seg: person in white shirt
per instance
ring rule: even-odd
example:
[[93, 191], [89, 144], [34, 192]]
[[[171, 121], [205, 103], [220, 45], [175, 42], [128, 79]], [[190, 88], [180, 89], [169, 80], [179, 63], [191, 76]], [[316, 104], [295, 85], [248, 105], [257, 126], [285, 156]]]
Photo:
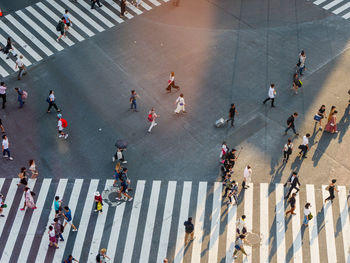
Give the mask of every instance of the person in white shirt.
[[237, 234], [244, 234], [248, 231], [247, 230], [245, 222], [246, 216], [244, 215], [243, 214], [236, 223], [236, 230]]
[[301, 151], [299, 152], [299, 156], [303, 155], [302, 156], [303, 158], [307, 158], [306, 154], [309, 149], [309, 140], [310, 134], [308, 133], [304, 136], [303, 137], [303, 141], [301, 145], [300, 144], [299, 148]]
[[67, 139], [68, 135], [68, 133], [64, 133], [63, 129], [64, 131], [63, 123], [62, 114], [57, 114], [58, 122], [57, 126], [58, 128], [59, 138], [62, 138]]
[[250, 166], [251, 165], [247, 165], [244, 170], [244, 176], [242, 184], [242, 188], [246, 189], [249, 188], [249, 185], [248, 185], [251, 181], [252, 170]]
[[303, 222], [304, 226], [308, 226], [308, 222], [311, 218], [310, 219], [311, 212], [309, 208], [311, 205], [310, 203], [306, 203], [305, 207], [304, 208], [304, 218]]
[[300, 54], [299, 55], [299, 60], [297, 64], [299, 72], [300, 77], [301, 76], [303, 75], [303, 71], [305, 70], [305, 64], [306, 56], [304, 51], [302, 50]]
[[154, 108], [153, 107], [149, 113], [148, 118], [148, 119], [151, 123], [151, 124], [148, 130], [148, 133], [151, 133], [152, 128], [157, 125], [156, 120], [156, 118], [160, 117], [160, 115], [157, 115]]
[[264, 105], [268, 100], [271, 100], [271, 107], [275, 107], [274, 104], [274, 99], [276, 95], [275, 86], [275, 84], [271, 84], [268, 92], [268, 98], [266, 98], [263, 102]]
[[173, 88], [177, 90], [178, 91], [180, 89], [178, 85], [177, 87], [175, 84], [175, 77], [174, 72], [171, 72], [170, 77], [169, 75], [168, 85], [166, 89], [168, 92], [169, 93], [171, 92], [171, 88]]
[[49, 104], [47, 111], [47, 113], [50, 113], [51, 108], [53, 107], [55, 108], [57, 112], [60, 112], [60, 110], [57, 106], [55, 102], [55, 98], [54, 91], [52, 90], [50, 90], [49, 95], [47, 99], [47, 101]]
[[23, 57], [21, 54], [17, 60], [16, 59], [16, 64], [15, 69], [19, 68], [18, 76], [18, 80], [20, 80], [23, 74], [24, 76], [26, 73], [25, 67], [23, 61], [22, 62]]
[[6, 90], [7, 88], [4, 82], [1, 82], [0, 85], [0, 96], [2, 99], [2, 109], [5, 109], [6, 97]]
[[13, 160], [13, 156], [12, 158], [10, 154], [9, 145], [10, 145], [8, 139], [6, 135], [3, 135], [2, 138], [3, 138], [2, 142], [2, 146], [3, 156], [5, 158], [9, 158], [9, 160]]
[[283, 152], [283, 162], [287, 163], [290, 155], [292, 154], [293, 146], [291, 139], [288, 139], [288, 142], [284, 145]]
[[184, 94], [183, 96], [182, 92], [179, 97], [176, 99], [175, 104], [177, 104], [177, 106], [174, 112], [177, 114], [181, 113], [179, 112], [186, 113], [185, 108]]

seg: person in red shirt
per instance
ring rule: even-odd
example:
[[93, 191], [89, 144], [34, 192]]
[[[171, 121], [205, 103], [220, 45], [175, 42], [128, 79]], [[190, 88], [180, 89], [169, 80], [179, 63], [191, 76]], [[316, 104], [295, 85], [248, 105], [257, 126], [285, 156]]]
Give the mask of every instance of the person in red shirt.
[[[102, 197], [98, 191], [97, 192], [96, 191], [94, 195], [95, 207], [95, 212], [100, 211], [98, 212], [102, 213], [102, 207], [103, 203], [102, 201]], [[99, 204], [98, 206], [99, 202], [101, 205], [99, 210]]]

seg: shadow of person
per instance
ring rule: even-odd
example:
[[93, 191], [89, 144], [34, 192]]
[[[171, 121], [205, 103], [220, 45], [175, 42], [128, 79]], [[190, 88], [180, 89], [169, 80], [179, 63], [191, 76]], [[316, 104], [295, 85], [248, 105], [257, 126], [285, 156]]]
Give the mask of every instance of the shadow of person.
[[287, 163], [285, 162], [283, 162], [277, 169], [273, 176], [272, 177], [270, 182], [273, 183], [280, 183], [281, 181], [282, 175]]
[[339, 132], [338, 143], [341, 143], [345, 134], [347, 131], [349, 127], [350, 113], [350, 105], [348, 105], [344, 112], [344, 113], [341, 119], [337, 125]]
[[291, 170], [296, 172], [298, 173], [304, 160], [304, 158], [298, 155], [299, 156], [296, 156], [294, 161], [291, 165]]
[[316, 167], [322, 156], [332, 140], [336, 134], [332, 134], [327, 132], [323, 132], [321, 137], [319, 141], [318, 142], [317, 148], [315, 150], [312, 159], [313, 163], [314, 162], [313, 166]]

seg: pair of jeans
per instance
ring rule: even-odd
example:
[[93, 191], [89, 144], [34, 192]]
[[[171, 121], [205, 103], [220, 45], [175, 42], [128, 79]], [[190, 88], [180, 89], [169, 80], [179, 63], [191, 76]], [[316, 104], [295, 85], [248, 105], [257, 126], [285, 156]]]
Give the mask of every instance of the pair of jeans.
[[274, 107], [274, 98], [271, 98], [269, 97], [267, 98], [263, 101], [264, 105], [267, 101], [271, 100], [271, 107]]
[[59, 237], [60, 238], [62, 242], [63, 240], [64, 242], [64, 239], [62, 233], [58, 233], [56, 236], [57, 241]]
[[137, 107], [136, 100], [133, 100], [131, 103], [130, 109], [134, 109], [137, 110]]
[[299, 146], [301, 150], [299, 153], [300, 154], [304, 153], [303, 154], [302, 156], [305, 157], [307, 152], [307, 148], [308, 149], [306, 145], [301, 145]]
[[10, 151], [7, 147], [7, 149], [4, 149], [3, 152], [3, 156], [8, 155], [6, 156], [10, 157]]
[[290, 154], [286, 151], [283, 152], [284, 158], [287, 162], [288, 161]]
[[296, 126], [292, 125], [288, 127], [287, 127], [285, 131], [285, 133], [290, 129], [292, 129], [295, 135], [296, 133], [297, 135], [295, 128], [295, 127]]
[[23, 98], [22, 100], [22, 95], [20, 94], [18, 95], [18, 99], [20, 106], [20, 108], [22, 108], [24, 103]]
[[18, 78], [19, 79], [21, 79], [22, 76], [25, 72], [25, 67], [23, 66], [24, 67], [19, 67]]
[[299, 67], [299, 74], [302, 75], [303, 75], [303, 72], [305, 68], [305, 64], [303, 67]]
[[303, 224], [308, 224], [308, 220], [309, 221], [307, 216], [305, 214], [304, 217]]

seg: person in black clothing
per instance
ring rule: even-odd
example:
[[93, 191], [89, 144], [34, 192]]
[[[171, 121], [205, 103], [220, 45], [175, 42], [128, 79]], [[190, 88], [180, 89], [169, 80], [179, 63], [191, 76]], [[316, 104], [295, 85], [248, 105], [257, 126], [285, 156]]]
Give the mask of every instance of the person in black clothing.
[[319, 127], [320, 125], [319, 129], [322, 130], [322, 120], [323, 118], [327, 118], [327, 116], [325, 112], [325, 105], [322, 105], [318, 111], [317, 115], [320, 116], [320, 120], [319, 121], [315, 120], [315, 126], [318, 122], [319, 123]]
[[6, 99], [6, 91], [7, 87], [4, 82], [1, 82], [0, 85], [0, 96], [2, 99], [2, 109], [5, 109]]
[[290, 116], [287, 120], [287, 124], [288, 126], [285, 131], [285, 135], [287, 135], [287, 131], [290, 129], [292, 129], [294, 133], [294, 134], [298, 136], [300, 134], [296, 132], [294, 122], [297, 117], [298, 117], [298, 113], [296, 111], [294, 114]]
[[235, 164], [235, 162], [237, 159], [236, 154], [235, 156], [236, 150], [237, 149], [232, 149], [231, 151], [226, 154], [226, 158], [230, 166], [231, 165], [233, 168]]
[[298, 185], [300, 188], [300, 183], [298, 178], [297, 176], [297, 172], [294, 171], [292, 174], [292, 176], [290, 177], [285, 185], [286, 187], [287, 183], [291, 183], [289, 184], [291, 185], [289, 190], [286, 196], [285, 195], [285, 199], [287, 199], [291, 193], [293, 189], [296, 189], [297, 190], [296, 193], [299, 192], [300, 189], [296, 186]]
[[120, 4], [121, 12], [120, 17], [123, 18], [124, 18], [124, 13], [128, 13], [126, 11], [126, 0], [120, 0]]
[[296, 194], [297, 193], [293, 193], [291, 198], [287, 201], [290, 203], [291, 209], [286, 212], [286, 216], [290, 213], [292, 214], [290, 215], [294, 215], [297, 213], [294, 213], [295, 207], [296, 209], [295, 203], [296, 205], [296, 198], [295, 200]]
[[232, 190], [232, 186], [233, 182], [231, 180], [231, 174], [229, 173], [227, 173], [226, 177], [223, 183], [223, 184], [225, 187], [225, 192], [223, 196], [223, 198], [225, 198], [227, 194], [227, 192]]
[[231, 107], [229, 111], [229, 117], [227, 121], [227, 124], [230, 120], [231, 122], [231, 127], [233, 127], [234, 119], [236, 113], [238, 114], [236, 109], [235, 104], [231, 104]]
[[326, 203], [326, 202], [330, 200], [332, 203], [334, 198], [335, 198], [334, 191], [340, 192], [339, 191], [336, 187], [335, 182], [336, 184], [336, 179], [333, 179], [329, 185], [327, 186], [326, 190], [328, 190], [330, 195], [328, 198], [326, 198], [324, 202]]
[[189, 241], [189, 237], [192, 242], [194, 239], [194, 226], [192, 222], [192, 217], [189, 217], [187, 222], [186, 220], [184, 223], [185, 229], [185, 245], [186, 247]]
[[91, 9], [94, 9], [95, 4], [96, 4], [100, 7], [102, 7], [101, 3], [100, 5], [100, 0], [91, 0]]

